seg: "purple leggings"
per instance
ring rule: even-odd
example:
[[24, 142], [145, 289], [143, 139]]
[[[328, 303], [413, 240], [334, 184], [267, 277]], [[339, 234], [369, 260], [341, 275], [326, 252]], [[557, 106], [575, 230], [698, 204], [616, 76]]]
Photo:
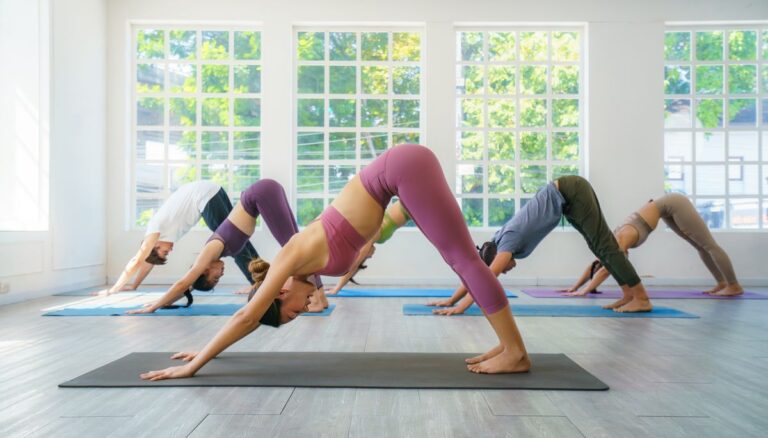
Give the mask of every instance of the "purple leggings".
[[448, 185], [439, 163], [432, 151], [423, 146], [406, 144], [388, 150], [360, 172], [361, 182], [371, 196], [385, 209], [393, 196], [398, 196], [416, 224], [428, 239], [438, 250], [444, 259], [458, 276], [480, 307], [488, 314], [493, 314], [507, 306], [508, 302], [501, 284], [480, 258], [455, 198]]
[[[255, 218], [261, 215], [274, 238], [278, 241], [281, 247], [285, 245], [294, 234], [298, 233], [298, 226], [294, 215], [291, 209], [283, 188], [277, 181], [270, 179], [261, 179], [251, 185], [241, 193], [240, 203], [248, 214]], [[315, 283], [319, 289], [323, 286], [319, 276], [316, 276]]]

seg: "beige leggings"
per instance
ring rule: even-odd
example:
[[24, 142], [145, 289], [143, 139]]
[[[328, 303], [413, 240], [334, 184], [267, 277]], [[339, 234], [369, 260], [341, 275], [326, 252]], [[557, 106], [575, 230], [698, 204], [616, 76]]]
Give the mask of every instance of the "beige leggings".
[[699, 253], [700, 257], [708, 269], [719, 283], [735, 284], [737, 280], [732, 264], [727, 254], [715, 241], [707, 226], [693, 205], [687, 197], [677, 193], [670, 193], [654, 200], [655, 205], [659, 208], [661, 217], [669, 228], [693, 246]]

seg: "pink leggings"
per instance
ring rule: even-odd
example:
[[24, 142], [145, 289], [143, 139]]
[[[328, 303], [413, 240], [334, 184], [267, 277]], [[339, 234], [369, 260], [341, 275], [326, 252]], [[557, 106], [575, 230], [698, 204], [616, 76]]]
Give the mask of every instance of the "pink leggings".
[[360, 172], [361, 181], [368, 192], [385, 209], [393, 196], [398, 196], [418, 227], [436, 248], [486, 314], [493, 314], [507, 306], [508, 302], [501, 284], [480, 258], [455, 198], [448, 185], [439, 163], [433, 152], [424, 146], [405, 144], [388, 150]]

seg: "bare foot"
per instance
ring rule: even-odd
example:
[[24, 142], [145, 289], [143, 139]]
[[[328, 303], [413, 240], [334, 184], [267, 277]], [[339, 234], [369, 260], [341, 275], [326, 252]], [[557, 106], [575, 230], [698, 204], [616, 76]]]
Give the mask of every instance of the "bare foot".
[[311, 302], [307, 307], [307, 312], [312, 313], [319, 313], [324, 311], [326, 307], [323, 307], [322, 303], [318, 302]]
[[496, 356], [503, 351], [504, 347], [500, 344], [485, 353], [471, 358], [465, 359], [466, 364], [477, 364], [484, 361]]
[[467, 365], [469, 371], [476, 373], [485, 373], [489, 374], [504, 373], [520, 373], [529, 371], [531, 366], [531, 362], [527, 354], [520, 352], [513, 352], [503, 349], [500, 353], [491, 358], [480, 363]]
[[713, 294], [718, 292], [725, 288], [726, 288], [727, 285], [723, 283], [718, 283], [717, 285], [707, 290], [703, 291], [704, 294]]
[[606, 305], [602, 306], [602, 308], [607, 309], [616, 309], [629, 303], [633, 300], [631, 295], [624, 294], [622, 298], [611, 304]]
[[716, 296], [735, 296], [742, 295], [744, 292], [743, 288], [738, 284], [733, 284], [735, 285], [730, 285], [718, 291], [711, 293], [711, 295]]
[[636, 297], [626, 304], [618, 308], [614, 308], [614, 311], [621, 313], [650, 312], [653, 307], [649, 299], [645, 298], [640, 298]]

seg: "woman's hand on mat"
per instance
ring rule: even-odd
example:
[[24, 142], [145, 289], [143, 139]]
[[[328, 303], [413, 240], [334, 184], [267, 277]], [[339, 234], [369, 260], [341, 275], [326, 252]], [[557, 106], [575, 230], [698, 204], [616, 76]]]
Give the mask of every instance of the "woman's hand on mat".
[[194, 373], [192, 368], [188, 364], [184, 364], [186, 365], [170, 367], [162, 370], [146, 372], [140, 375], [141, 379], [146, 380], [155, 381], [169, 379], [193, 377]]
[[198, 352], [180, 352], [171, 356], [171, 359], [175, 360], [190, 361], [194, 359], [197, 356]]
[[566, 296], [584, 296], [588, 294], [589, 293], [587, 289], [582, 289], [584, 290], [570, 291], [563, 294]]
[[563, 289], [558, 289], [557, 291], [561, 293], [570, 293], [575, 292], [579, 289], [572, 287], [571, 288]]
[[91, 293], [91, 295], [96, 296], [106, 296], [111, 295], [110, 289], [104, 289]]
[[466, 311], [462, 307], [458, 306], [455, 307], [444, 308], [438, 309], [434, 309], [432, 313], [437, 315], [441, 315], [448, 316], [462, 314]]
[[143, 314], [154, 313], [156, 309], [152, 308], [152, 304], [145, 304], [143, 308], [139, 309], [128, 310], [127, 309], [126, 314]]
[[428, 306], [445, 307], [449, 307], [454, 305], [454, 303], [449, 297], [448, 299], [436, 300], [429, 301], [426, 305]]
[[132, 285], [126, 285], [122, 287], [121, 286], [120, 291], [135, 291], [136, 289], [136, 287]]

